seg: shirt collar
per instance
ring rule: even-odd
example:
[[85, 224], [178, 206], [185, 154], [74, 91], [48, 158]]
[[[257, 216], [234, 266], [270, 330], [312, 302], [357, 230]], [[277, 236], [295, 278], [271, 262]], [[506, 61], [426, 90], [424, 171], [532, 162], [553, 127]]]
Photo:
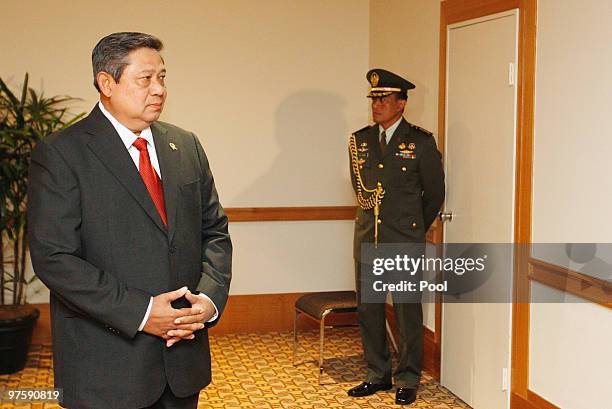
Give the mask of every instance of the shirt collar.
[[400, 117], [396, 122], [385, 130], [380, 124], [379, 127], [379, 136], [381, 135], [384, 130], [385, 132], [387, 137], [387, 141], [391, 139], [395, 131], [398, 127], [403, 117]]
[[101, 111], [104, 115], [111, 123], [119, 135], [126, 149], [130, 149], [138, 137], [142, 138], [146, 140], [150, 146], [154, 146], [153, 137], [150, 126], [142, 130], [140, 135], [136, 135], [130, 130], [118, 121], [111, 113], [107, 111], [101, 102], [99, 102], [98, 105]]

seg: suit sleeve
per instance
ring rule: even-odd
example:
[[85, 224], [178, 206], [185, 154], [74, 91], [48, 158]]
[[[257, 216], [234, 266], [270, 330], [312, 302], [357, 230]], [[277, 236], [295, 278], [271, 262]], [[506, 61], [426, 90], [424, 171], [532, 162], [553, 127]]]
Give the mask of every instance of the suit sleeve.
[[78, 313], [118, 330], [126, 336], [134, 337], [146, 311], [151, 296], [138, 289], [129, 287], [112, 275], [98, 268], [87, 261], [84, 256], [80, 237], [82, 225], [87, 222], [81, 218], [80, 190], [77, 178], [56, 148], [42, 140], [33, 151], [29, 173], [28, 208], [28, 237], [32, 262], [36, 274], [55, 296], [62, 300], [65, 305]]
[[424, 223], [427, 231], [435, 220], [444, 201], [445, 195], [445, 189], [444, 172], [441, 160], [441, 155], [437, 148], [434, 137], [430, 137], [428, 143], [423, 151], [419, 166], [419, 172], [423, 189], [422, 196]]
[[[228, 229], [228, 219], [220, 202], [208, 160], [196, 136], [192, 134], [196, 148], [201, 168], [202, 216], [202, 276], [196, 290], [210, 298], [216, 307], [220, 317], [227, 302], [231, 277], [232, 251], [232, 245]], [[219, 321], [217, 316], [217, 320], [207, 323], [207, 327], [213, 327]]]

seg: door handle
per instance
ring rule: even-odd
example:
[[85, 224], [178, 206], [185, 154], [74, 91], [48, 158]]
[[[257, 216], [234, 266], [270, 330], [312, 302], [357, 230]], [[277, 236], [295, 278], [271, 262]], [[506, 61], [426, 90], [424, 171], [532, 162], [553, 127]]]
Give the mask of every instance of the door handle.
[[452, 211], [448, 212], [440, 212], [439, 214], [439, 218], [441, 222], [448, 222], [452, 221], [453, 215]]

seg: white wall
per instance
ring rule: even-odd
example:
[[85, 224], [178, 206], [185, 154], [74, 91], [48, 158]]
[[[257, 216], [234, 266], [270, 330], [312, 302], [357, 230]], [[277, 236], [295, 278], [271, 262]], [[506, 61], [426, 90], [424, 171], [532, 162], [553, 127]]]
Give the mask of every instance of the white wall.
[[[578, 1], [539, 0], [538, 16], [533, 198], [533, 242], [570, 243], [574, 242], [601, 243], [612, 242], [612, 235], [605, 217], [612, 201], [612, 178], [610, 124], [612, 77], [612, 26], [608, 23], [612, 11], [612, 3], [607, 0]], [[609, 309], [587, 303], [577, 304], [575, 297], [567, 296], [564, 305], [534, 304], [531, 309], [530, 389], [563, 409], [587, 409], [604, 406], [609, 402], [610, 370], [612, 363], [609, 345], [612, 334], [612, 315]], [[532, 287], [534, 295], [553, 291], [536, 284]]]
[[[24, 71], [30, 71], [32, 87], [44, 90], [46, 95], [67, 94], [85, 99], [78, 107], [89, 111], [98, 97], [92, 83], [90, 55], [93, 47], [102, 36], [115, 31], [142, 31], [158, 35], [165, 43], [163, 54], [168, 70], [168, 102], [161, 119], [196, 132], [208, 153], [224, 207], [339, 205], [352, 205], [354, 201], [349, 180], [346, 146], [350, 132], [363, 126], [368, 120], [365, 74], [368, 68], [369, 42], [369, 4], [367, 0], [344, 0], [329, 2], [324, 0], [206, 1], [165, 2], [140, 0], [132, 1], [9, 1], [2, 3], [2, 41], [0, 45], [0, 76], [14, 86], [20, 85]], [[264, 293], [354, 288], [352, 258], [349, 250], [353, 235], [347, 222], [233, 224], [231, 228], [235, 244], [235, 266], [232, 293]], [[307, 249], [309, 257], [297, 257]], [[330, 280], [330, 271], [337, 275]]]

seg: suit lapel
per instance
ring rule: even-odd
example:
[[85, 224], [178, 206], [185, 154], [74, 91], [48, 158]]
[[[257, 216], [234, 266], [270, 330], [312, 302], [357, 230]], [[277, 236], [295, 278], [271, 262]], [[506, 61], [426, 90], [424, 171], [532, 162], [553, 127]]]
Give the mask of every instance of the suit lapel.
[[153, 221], [162, 231], [166, 232], [166, 229], [156, 208], [132, 159], [116, 131], [112, 125], [96, 105], [90, 114], [86, 119], [86, 132], [93, 136], [87, 144], [92, 151], [138, 203]]
[[178, 187], [180, 172], [179, 168], [181, 151], [178, 148], [178, 144], [161, 124], [154, 123], [151, 127], [162, 178], [162, 182], [167, 216], [168, 220], [168, 240], [170, 244], [176, 230], [176, 222]]

